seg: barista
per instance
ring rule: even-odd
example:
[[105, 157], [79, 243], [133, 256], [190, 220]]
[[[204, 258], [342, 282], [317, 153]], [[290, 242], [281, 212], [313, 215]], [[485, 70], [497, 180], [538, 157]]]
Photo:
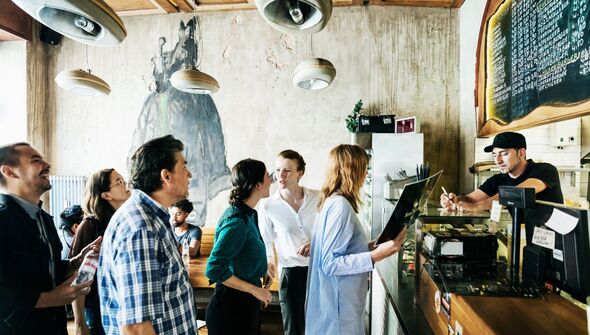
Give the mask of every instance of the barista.
[[494, 138], [492, 145], [485, 147], [484, 151], [493, 153], [494, 160], [501, 172], [489, 178], [477, 189], [466, 195], [458, 196], [454, 193], [442, 194], [440, 198], [441, 205], [447, 209], [472, 210], [490, 210], [493, 200], [498, 200], [499, 186], [515, 186], [521, 188], [535, 188], [536, 199], [558, 203], [564, 203], [558, 173], [556, 167], [548, 163], [536, 163], [526, 157], [526, 140], [522, 134], [511, 132], [503, 132]]

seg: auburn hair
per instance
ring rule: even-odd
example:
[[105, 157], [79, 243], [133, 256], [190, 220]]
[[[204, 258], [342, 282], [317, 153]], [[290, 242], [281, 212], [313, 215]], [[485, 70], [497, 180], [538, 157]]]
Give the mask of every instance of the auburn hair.
[[356, 145], [342, 144], [334, 148], [330, 152], [326, 181], [321, 190], [320, 199], [318, 206], [319, 211], [328, 197], [334, 194], [339, 194], [348, 200], [355, 212], [358, 212], [362, 202], [360, 198], [360, 190], [364, 182], [369, 161], [369, 156], [362, 147]]

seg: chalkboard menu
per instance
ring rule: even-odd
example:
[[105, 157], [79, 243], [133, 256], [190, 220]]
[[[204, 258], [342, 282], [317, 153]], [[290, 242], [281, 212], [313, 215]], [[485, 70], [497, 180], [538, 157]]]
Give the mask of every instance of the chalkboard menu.
[[540, 106], [562, 107], [576, 105], [590, 98], [590, 0], [507, 0], [501, 2], [487, 20], [485, 34], [485, 120], [492, 120], [501, 126], [523, 118]]

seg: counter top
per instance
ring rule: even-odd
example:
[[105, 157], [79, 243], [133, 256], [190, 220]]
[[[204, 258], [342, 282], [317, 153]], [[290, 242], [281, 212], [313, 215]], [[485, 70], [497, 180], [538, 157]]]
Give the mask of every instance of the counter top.
[[433, 333], [419, 306], [414, 303], [414, 276], [402, 276], [398, 279], [396, 269], [397, 255], [395, 255], [377, 263], [375, 267], [381, 281], [386, 289], [387, 294], [393, 303], [393, 307], [401, 327], [406, 334], [414, 334], [429, 335]]

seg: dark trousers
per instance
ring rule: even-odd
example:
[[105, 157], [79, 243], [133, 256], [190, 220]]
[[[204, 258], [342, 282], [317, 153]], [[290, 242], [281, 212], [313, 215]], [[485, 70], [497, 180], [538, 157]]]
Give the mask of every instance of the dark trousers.
[[104, 335], [105, 333], [102, 324], [101, 318], [100, 307], [96, 306], [91, 307], [86, 307], [84, 310], [85, 315], [86, 323], [89, 329], [91, 335]]
[[283, 268], [280, 281], [279, 297], [281, 309], [284, 332], [285, 335], [302, 335], [305, 331], [305, 310], [306, 290], [308, 267], [293, 267], [289, 268]]
[[213, 335], [233, 335], [237, 334], [252, 335], [258, 335], [261, 333], [260, 314], [260, 302], [253, 295], [237, 290], [233, 289], [222, 284], [218, 283], [206, 311], [206, 321], [208, 334]]

